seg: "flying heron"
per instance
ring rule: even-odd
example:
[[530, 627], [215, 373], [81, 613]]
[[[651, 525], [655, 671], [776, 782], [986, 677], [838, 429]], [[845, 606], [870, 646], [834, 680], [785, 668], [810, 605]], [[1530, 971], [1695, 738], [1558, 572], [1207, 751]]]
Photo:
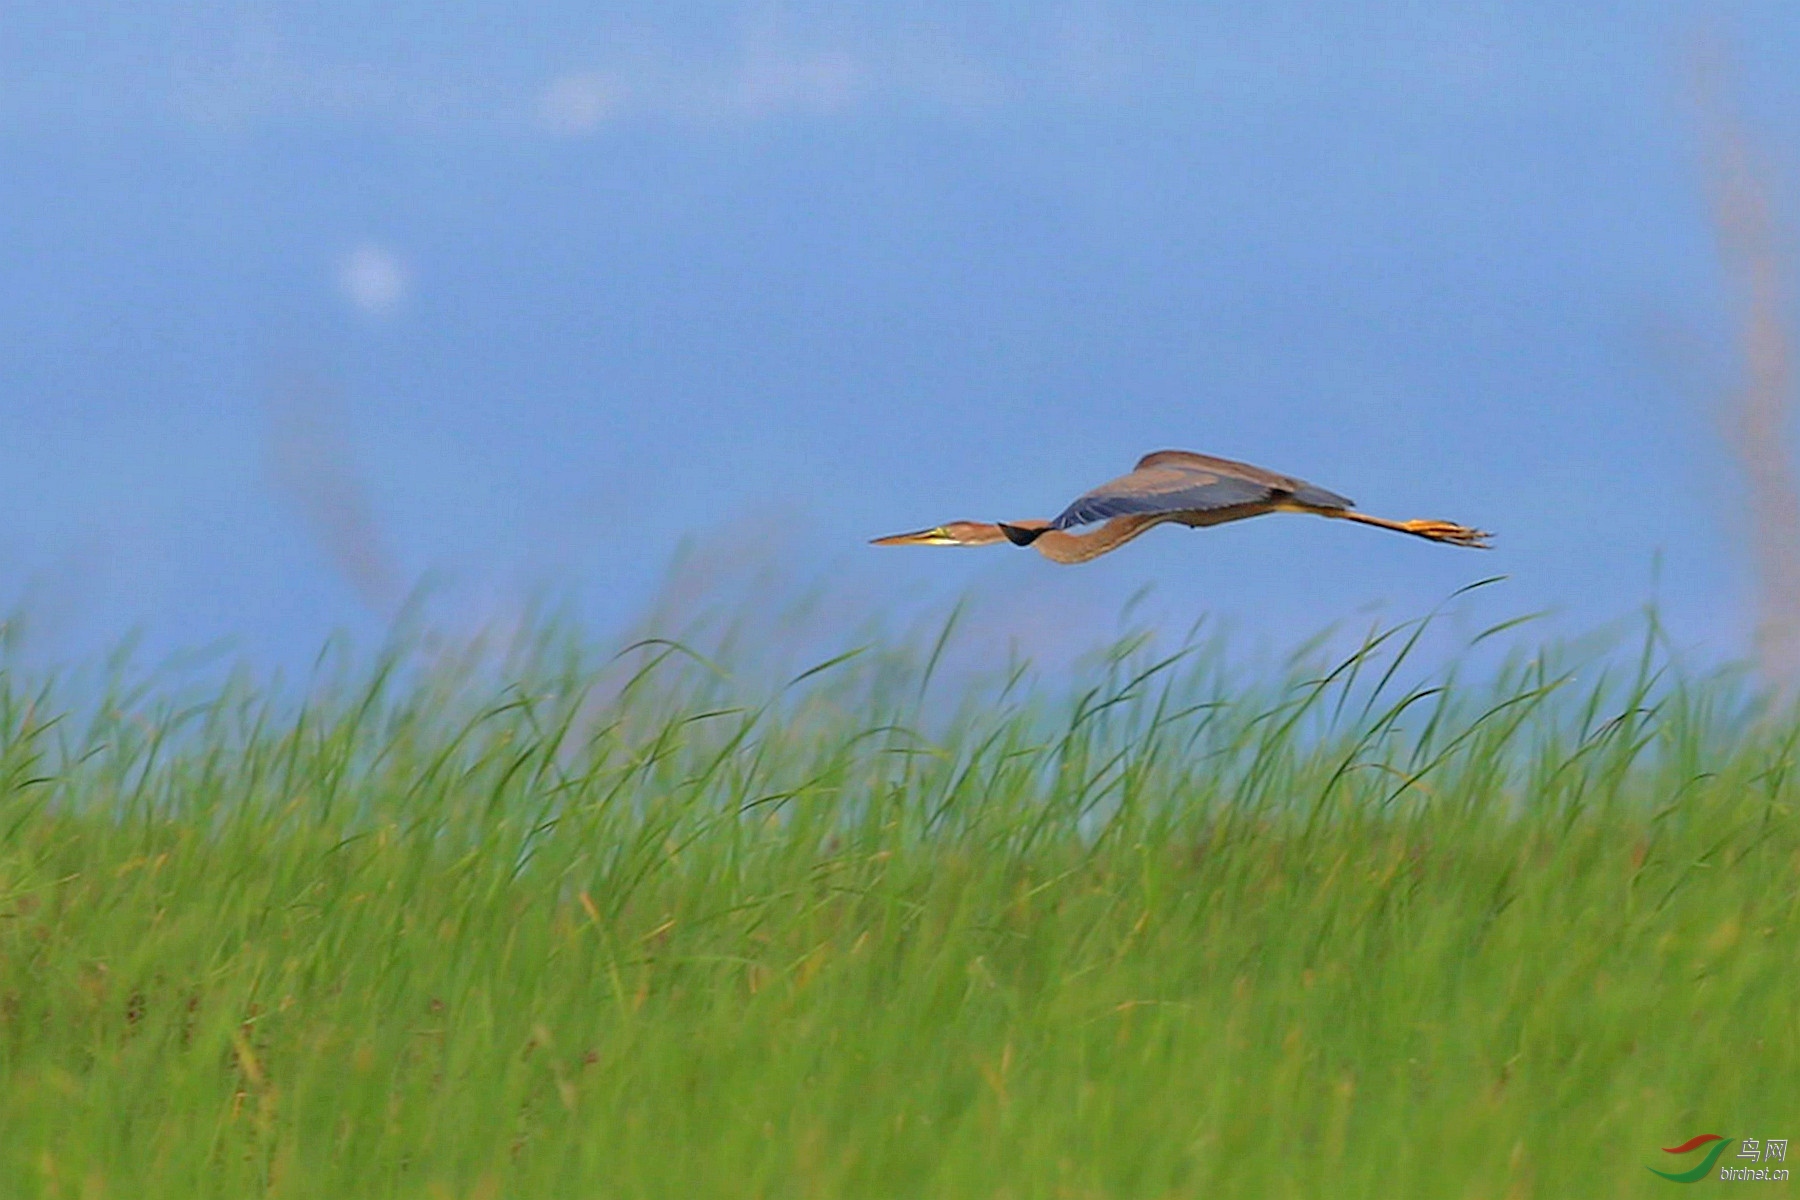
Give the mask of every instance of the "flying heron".
[[[1082, 563], [1121, 546], [1158, 524], [1171, 523], [1200, 528], [1276, 512], [1305, 513], [1364, 524], [1458, 546], [1487, 549], [1487, 532], [1446, 521], [1428, 520], [1397, 521], [1355, 511], [1351, 500], [1309, 483], [1244, 463], [1185, 451], [1163, 450], [1142, 457], [1133, 471], [1081, 495], [1053, 520], [1030, 519], [1004, 523], [956, 521], [921, 531], [873, 539], [873, 545], [989, 545], [1004, 541], [1035, 548], [1054, 563]], [[1074, 534], [1068, 529], [1101, 522], [1092, 532]]]

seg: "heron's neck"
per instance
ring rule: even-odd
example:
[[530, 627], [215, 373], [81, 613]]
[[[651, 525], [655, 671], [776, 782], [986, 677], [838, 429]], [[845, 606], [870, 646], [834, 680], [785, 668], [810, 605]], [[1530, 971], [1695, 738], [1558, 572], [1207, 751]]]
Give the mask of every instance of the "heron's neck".
[[1046, 530], [1032, 542], [1032, 546], [1047, 558], [1057, 563], [1076, 564], [1088, 561], [1131, 540], [1155, 525], [1169, 518], [1167, 514], [1136, 514], [1111, 518], [1090, 533], [1075, 534], [1053, 529]]

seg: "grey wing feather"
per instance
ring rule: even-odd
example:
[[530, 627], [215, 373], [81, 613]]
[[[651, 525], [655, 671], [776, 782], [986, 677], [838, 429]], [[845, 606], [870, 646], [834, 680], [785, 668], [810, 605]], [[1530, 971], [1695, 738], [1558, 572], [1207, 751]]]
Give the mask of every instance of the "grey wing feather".
[[1133, 472], [1091, 490], [1078, 498], [1051, 522], [1051, 528], [1062, 530], [1123, 515], [1217, 510], [1224, 508], [1263, 503], [1289, 497], [1304, 504], [1328, 508], [1351, 508], [1350, 500], [1306, 482], [1246, 464], [1183, 451], [1161, 451], [1144, 457]]

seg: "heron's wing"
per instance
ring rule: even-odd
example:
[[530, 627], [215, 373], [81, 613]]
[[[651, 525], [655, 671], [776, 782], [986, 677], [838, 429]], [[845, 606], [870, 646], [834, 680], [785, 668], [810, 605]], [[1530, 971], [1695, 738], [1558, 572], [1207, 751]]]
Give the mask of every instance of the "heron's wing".
[[1134, 514], [1205, 511], [1271, 502], [1288, 498], [1316, 507], [1349, 508], [1350, 500], [1302, 481], [1246, 464], [1183, 451], [1162, 451], [1144, 457], [1133, 472], [1084, 493], [1050, 523], [1052, 528], [1061, 530], [1122, 515]]
[[1137, 463], [1137, 469], [1156, 466], [1183, 466], [1247, 480], [1266, 485], [1274, 491], [1284, 493], [1303, 503], [1319, 507], [1353, 508], [1354, 502], [1343, 496], [1300, 479], [1276, 473], [1251, 464], [1182, 450], [1163, 450], [1146, 455]]

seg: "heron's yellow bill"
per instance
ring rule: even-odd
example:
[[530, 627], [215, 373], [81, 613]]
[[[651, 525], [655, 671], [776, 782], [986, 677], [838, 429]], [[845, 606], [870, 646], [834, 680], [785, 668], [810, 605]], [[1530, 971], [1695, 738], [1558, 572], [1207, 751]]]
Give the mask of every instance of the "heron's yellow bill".
[[876, 538], [871, 540], [870, 544], [880, 546], [903, 545], [959, 545], [964, 543], [943, 526], [939, 526], [924, 530]]

